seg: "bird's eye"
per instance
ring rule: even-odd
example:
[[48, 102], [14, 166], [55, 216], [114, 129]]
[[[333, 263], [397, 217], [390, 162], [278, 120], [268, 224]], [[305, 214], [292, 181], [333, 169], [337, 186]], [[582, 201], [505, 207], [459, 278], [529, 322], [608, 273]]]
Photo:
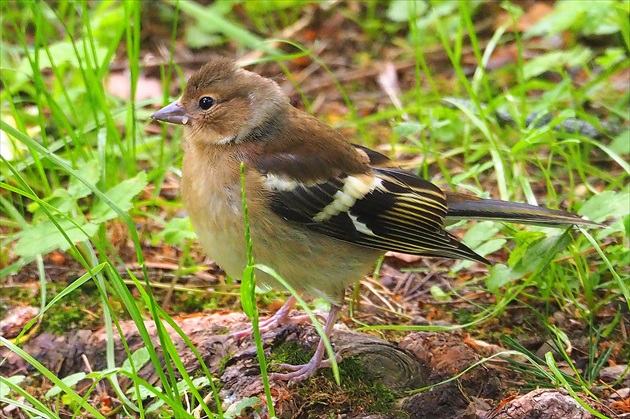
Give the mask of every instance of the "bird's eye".
[[215, 100], [211, 97], [207, 96], [203, 96], [199, 101], [199, 106], [202, 110], [206, 110], [213, 106], [215, 104]]

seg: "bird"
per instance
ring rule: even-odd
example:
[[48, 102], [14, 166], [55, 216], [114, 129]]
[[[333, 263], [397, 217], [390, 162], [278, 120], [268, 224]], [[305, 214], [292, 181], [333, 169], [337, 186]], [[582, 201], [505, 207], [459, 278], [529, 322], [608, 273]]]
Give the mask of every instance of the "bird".
[[[241, 184], [242, 165], [253, 257], [256, 262], [271, 267], [298, 292], [326, 299], [331, 305], [324, 327], [325, 336], [330, 335], [340, 312], [346, 287], [362, 278], [388, 250], [413, 255], [472, 260], [485, 264], [490, 262], [465, 245], [444, 228], [446, 219], [482, 219], [548, 225], [596, 224], [574, 213], [521, 203], [479, 198], [473, 195], [444, 191], [426, 179], [403, 170], [385, 155], [347, 140], [335, 129], [310, 114], [292, 106], [288, 97], [275, 81], [239, 67], [232, 58], [211, 59], [188, 79], [181, 97], [153, 114], [151, 119], [183, 126], [182, 200], [204, 251], [231, 277], [239, 279], [248, 263]], [[321, 337], [314, 356], [304, 365], [279, 365], [286, 372], [271, 374], [270, 378], [295, 383], [309, 378], [326, 362], [324, 341]], [[277, 313], [259, 324], [262, 333], [287, 322], [303, 321], [305, 316], [289, 316], [297, 301], [292, 295]], [[257, 281], [271, 288], [282, 287], [271, 275], [261, 272], [256, 274]], [[252, 330], [234, 334], [240, 339]]]

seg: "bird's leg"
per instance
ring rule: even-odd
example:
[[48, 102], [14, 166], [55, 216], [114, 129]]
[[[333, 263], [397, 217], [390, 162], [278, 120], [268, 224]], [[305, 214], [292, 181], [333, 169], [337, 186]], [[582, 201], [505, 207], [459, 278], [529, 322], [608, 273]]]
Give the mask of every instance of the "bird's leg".
[[[294, 296], [290, 296], [282, 307], [273, 315], [267, 319], [259, 322], [259, 329], [261, 334], [274, 329], [284, 324], [297, 324], [310, 322], [310, 319], [308, 315], [289, 316], [289, 314], [296, 304], [297, 300]], [[254, 331], [251, 327], [241, 331], [235, 332], [230, 335], [236, 339], [237, 341], [249, 335]]]
[[[318, 345], [314, 355], [308, 363], [301, 365], [279, 364], [279, 368], [292, 371], [288, 373], [276, 373], [270, 374], [270, 378], [274, 380], [281, 380], [286, 381], [290, 380], [293, 383], [304, 380], [314, 375], [319, 367], [329, 365], [329, 361], [322, 361], [325, 350], [324, 340], [321, 336]], [[327, 338], [330, 337], [332, 331], [339, 314], [341, 307], [338, 305], [332, 305], [324, 327], [324, 331]]]

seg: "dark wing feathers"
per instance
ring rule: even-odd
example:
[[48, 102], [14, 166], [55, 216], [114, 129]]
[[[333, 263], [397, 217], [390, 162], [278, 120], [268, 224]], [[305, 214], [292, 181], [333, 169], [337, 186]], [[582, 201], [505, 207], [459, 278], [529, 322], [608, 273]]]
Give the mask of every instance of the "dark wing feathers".
[[[294, 150], [290, 153], [270, 153], [256, 164], [270, 193], [271, 207], [276, 214], [318, 232], [340, 240], [375, 249], [419, 255], [469, 259], [485, 263], [490, 262], [464, 245], [442, 227], [446, 218], [488, 219], [543, 224], [565, 223], [572, 224], [595, 224], [570, 213], [522, 204], [493, 200], [484, 200], [473, 196], [443, 191], [428, 181], [395, 167], [390, 159], [379, 153], [362, 146], [353, 145], [356, 155], [339, 150], [335, 153], [328, 153], [328, 161], [322, 160], [321, 155], [313, 150]], [[347, 174], [342, 171], [341, 167], [346, 167]]]
[[[588, 220], [575, 213], [527, 204], [491, 199], [483, 199], [473, 195], [446, 191], [447, 212], [446, 219], [463, 220], [489, 220], [551, 226], [572, 225], [580, 225], [601, 226], [601, 224]], [[367, 155], [372, 166], [385, 167], [396, 167], [394, 162], [384, 155], [375, 151], [360, 145], [353, 144], [354, 147]], [[415, 176], [397, 170], [402, 176], [411, 177]]]
[[273, 182], [269, 182], [267, 176], [266, 180], [271, 192], [271, 208], [278, 214], [289, 220], [299, 222], [306, 225], [316, 224], [314, 217], [335, 200], [334, 195], [343, 187], [343, 178], [335, 178], [308, 186], [303, 183], [298, 183], [292, 189], [281, 190], [273, 187]]
[[268, 167], [259, 167], [271, 194], [271, 207], [278, 215], [318, 232], [340, 240], [375, 249], [413, 254], [472, 259], [484, 263], [489, 263], [443, 229], [443, 220], [447, 211], [444, 193], [428, 181], [395, 169], [386, 167], [365, 168], [367, 173], [342, 174], [325, 180], [306, 179], [294, 182], [290, 187], [278, 181], [289, 174], [274, 172]]

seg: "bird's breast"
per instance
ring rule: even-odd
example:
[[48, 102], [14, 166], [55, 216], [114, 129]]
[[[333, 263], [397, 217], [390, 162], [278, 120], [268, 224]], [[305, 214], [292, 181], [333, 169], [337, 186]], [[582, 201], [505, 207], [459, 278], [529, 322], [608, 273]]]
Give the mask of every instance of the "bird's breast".
[[231, 276], [239, 278], [246, 264], [246, 250], [244, 238], [244, 220], [241, 201], [240, 176], [236, 170], [220, 158], [221, 156], [206, 155], [202, 159], [198, 153], [185, 152], [182, 168], [182, 195], [185, 206], [194, 228], [199, 238], [200, 243], [209, 257], [225, 270]]

